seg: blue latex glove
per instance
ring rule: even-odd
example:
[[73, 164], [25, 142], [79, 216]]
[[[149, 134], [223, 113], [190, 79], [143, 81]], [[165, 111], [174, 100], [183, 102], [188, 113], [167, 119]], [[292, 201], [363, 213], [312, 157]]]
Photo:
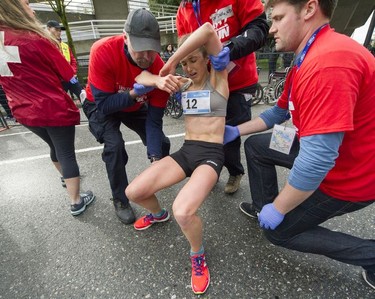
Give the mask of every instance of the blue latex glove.
[[269, 229], [274, 230], [283, 220], [285, 216], [278, 211], [275, 207], [273, 203], [271, 203], [264, 206], [263, 207], [258, 216], [258, 219], [261, 227], [265, 229]]
[[233, 126], [225, 125], [224, 137], [224, 141], [223, 143], [224, 145], [234, 140], [240, 136], [240, 133], [237, 126]]
[[229, 47], [224, 47], [221, 51], [217, 56], [210, 55], [211, 64], [215, 71], [222, 71], [226, 68], [229, 63], [230, 59], [230, 51]]
[[174, 95], [175, 98], [177, 102], [181, 105], [181, 99], [182, 97], [181, 92], [176, 92]]
[[141, 96], [153, 90], [155, 88], [152, 86], [145, 86], [141, 84], [135, 83], [133, 86], [134, 91], [137, 96]]

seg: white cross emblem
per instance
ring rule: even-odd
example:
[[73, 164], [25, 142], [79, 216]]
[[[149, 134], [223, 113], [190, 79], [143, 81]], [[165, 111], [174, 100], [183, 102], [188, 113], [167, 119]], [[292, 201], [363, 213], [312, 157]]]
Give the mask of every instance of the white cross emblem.
[[0, 30], [0, 75], [9, 77], [13, 75], [7, 63], [11, 62], [14, 63], [21, 63], [20, 57], [19, 55], [18, 46], [5, 46], [4, 37], [4, 32]]

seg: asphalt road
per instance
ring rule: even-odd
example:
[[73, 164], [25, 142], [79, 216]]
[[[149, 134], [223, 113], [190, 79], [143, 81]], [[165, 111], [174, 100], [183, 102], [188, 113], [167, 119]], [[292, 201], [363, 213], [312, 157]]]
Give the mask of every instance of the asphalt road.
[[[273, 246], [263, 236], [256, 222], [246, 217], [238, 208], [239, 202], [250, 199], [247, 175], [243, 178], [240, 191], [230, 197], [222, 192], [229, 174], [224, 169], [219, 181], [200, 210], [204, 225], [204, 243], [211, 274], [211, 284], [205, 295], [195, 297], [190, 288], [190, 273], [189, 246], [172, 216], [169, 222], [155, 225], [147, 230], [140, 232], [123, 224], [116, 218], [110, 197], [110, 191], [104, 164], [101, 160], [101, 147], [88, 132], [88, 124], [84, 123], [76, 128], [76, 142], [77, 156], [82, 175], [82, 190], [91, 189], [96, 195], [96, 201], [81, 215], [77, 217], [70, 216], [68, 196], [65, 189], [61, 187], [59, 175], [50, 163], [48, 146], [20, 125], [0, 133], [0, 298], [169, 298], [173, 299], [201, 297], [218, 299], [235, 298], [341, 298], [375, 298], [375, 292], [366, 285], [360, 275], [361, 268], [340, 263], [324, 257], [300, 253]], [[364, 210], [329, 221], [325, 226], [365, 238], [374, 238], [375, 205]], [[124, 128], [123, 133], [127, 142], [126, 146], [130, 159], [127, 167], [129, 178], [133, 178], [149, 165], [146, 156], [146, 150], [135, 134]], [[172, 151], [177, 150], [183, 143], [183, 119], [176, 120], [166, 117], [164, 128], [171, 139]], [[171, 210], [173, 200], [181, 185], [180, 184], [159, 193], [162, 205]], [[278, 169], [280, 183], [282, 187], [288, 172], [283, 169]], [[252, 114], [257, 115], [265, 106], [257, 105]], [[144, 215], [145, 211], [136, 205], [136, 216]]]

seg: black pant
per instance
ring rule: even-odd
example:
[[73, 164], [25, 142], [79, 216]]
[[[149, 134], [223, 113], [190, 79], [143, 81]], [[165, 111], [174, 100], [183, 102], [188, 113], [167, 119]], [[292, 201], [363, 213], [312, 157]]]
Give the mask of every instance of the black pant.
[[269, 54], [268, 64], [269, 66], [269, 75], [275, 72], [277, 67], [277, 61], [279, 57], [279, 53], [275, 53], [273, 52]]
[[74, 142], [75, 140], [75, 126], [57, 127], [36, 127], [24, 126], [32, 132], [36, 134], [48, 144], [50, 148], [50, 157], [53, 162], [59, 162], [61, 166], [62, 172], [64, 178], [69, 178], [80, 177], [79, 168], [76, 159]]
[[4, 91], [0, 85], [0, 104], [4, 109], [6, 113], [6, 116], [11, 117], [13, 117], [12, 113], [8, 104], [8, 102]]
[[[375, 269], [375, 240], [359, 238], [342, 232], [330, 230], [319, 225], [332, 218], [356, 211], [373, 204], [375, 200], [363, 202], [354, 202], [344, 201], [330, 196], [317, 189], [311, 196], [298, 206], [286, 214], [284, 219], [275, 230], [264, 230], [264, 234], [273, 244], [302, 252], [318, 254], [346, 263], [360, 266], [374, 273]], [[299, 143], [296, 138], [289, 155], [269, 149], [271, 133], [252, 135], [245, 142], [245, 151], [249, 175], [250, 188], [253, 203], [257, 210], [261, 210], [263, 206], [274, 201], [279, 192], [278, 187], [276, 165], [291, 169], [299, 151]]]
[[[246, 94], [250, 94], [255, 93], [256, 85], [251, 85], [253, 86], [236, 91], [231, 92], [229, 96], [227, 107], [226, 123], [227, 125], [236, 126], [245, 122], [251, 119], [251, 97], [247, 97]], [[225, 159], [224, 166], [227, 168], [230, 175], [233, 176], [244, 174], [244, 168], [241, 162], [241, 138], [239, 137], [234, 140], [224, 145], [224, 151]]]
[[[129, 201], [125, 194], [125, 190], [128, 185], [128, 179], [125, 167], [128, 161], [128, 155], [126, 151], [124, 141], [120, 128], [121, 123], [128, 127], [139, 135], [144, 145], [146, 145], [146, 128], [147, 108], [145, 107], [137, 111], [131, 112], [117, 112], [106, 116], [97, 111], [95, 103], [92, 103], [86, 100], [83, 105], [83, 109], [89, 121], [89, 128], [91, 132], [100, 143], [104, 143], [104, 147], [102, 155], [102, 159], [105, 163], [113, 198], [121, 201], [126, 205]], [[168, 138], [165, 135], [162, 144], [162, 153], [163, 157], [169, 155], [170, 143]]]

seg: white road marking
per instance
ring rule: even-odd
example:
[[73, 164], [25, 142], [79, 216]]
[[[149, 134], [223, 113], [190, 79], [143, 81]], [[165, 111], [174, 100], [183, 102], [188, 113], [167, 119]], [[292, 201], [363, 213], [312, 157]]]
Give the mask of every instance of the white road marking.
[[[50, 154], [43, 154], [45, 155], [40, 155], [22, 158], [9, 160], [0, 161], [0, 165], [12, 164], [24, 162], [37, 160], [40, 159], [50, 158]], [[103, 150], [103, 145], [100, 146], [92, 147], [80, 149], [75, 151], [77, 155], [77, 153], [81, 153], [99, 150]], [[180, 137], [185, 136], [185, 133], [178, 133], [180, 134], [167, 135], [167, 137], [171, 139]], [[141, 139], [137, 140], [125, 142], [125, 145], [129, 145], [142, 143]]]
[[[2, 134], [1, 133], [0, 138], [2, 137], [6, 137], [19, 135], [32, 134], [32, 132], [30, 131], [23, 131], [25, 132], [12, 133], [6, 134]], [[88, 126], [88, 124], [79, 124], [81, 125], [76, 125], [76, 127]]]

